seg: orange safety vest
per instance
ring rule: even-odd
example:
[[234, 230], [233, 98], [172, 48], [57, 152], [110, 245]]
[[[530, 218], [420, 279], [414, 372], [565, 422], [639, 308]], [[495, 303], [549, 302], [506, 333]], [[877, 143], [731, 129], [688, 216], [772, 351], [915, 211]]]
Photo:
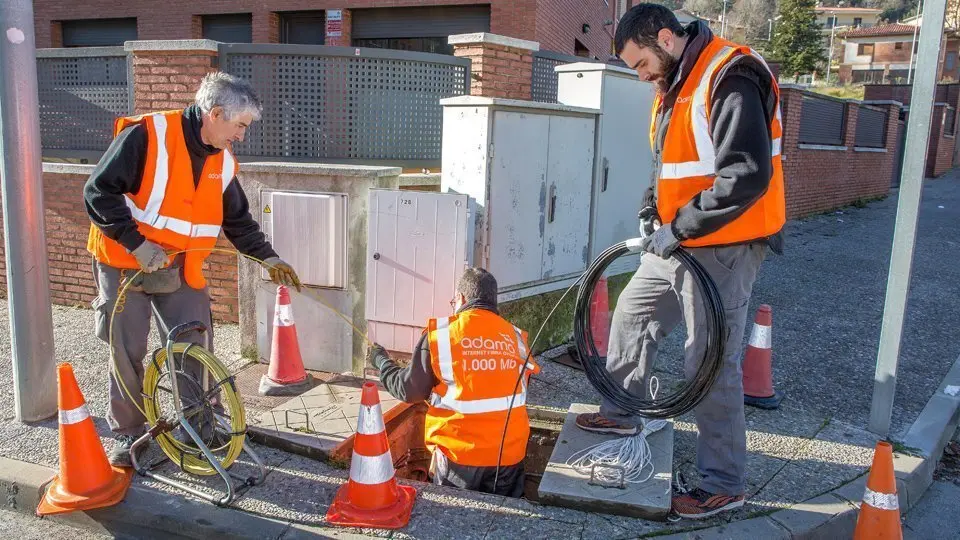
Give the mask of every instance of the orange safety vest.
[[[427, 330], [433, 372], [439, 383], [433, 388], [425, 423], [425, 442], [430, 451], [440, 450], [454, 463], [467, 466], [496, 466], [502, 437], [506, 428], [501, 465], [508, 466], [520, 463], [525, 456], [529, 430], [529, 421], [525, 405], [527, 384], [530, 374], [539, 372], [539, 367], [528, 356], [527, 334], [492, 312], [481, 309], [471, 309], [447, 318], [430, 319]], [[529, 362], [523, 380], [517, 385], [518, 376], [524, 361]], [[512, 404], [513, 408], [507, 426], [507, 413]]]
[[[215, 246], [222, 226], [223, 194], [238, 171], [238, 163], [229, 150], [224, 150], [208, 157], [203, 167], [199, 183], [195, 186], [190, 156], [185, 142], [180, 109], [117, 119], [114, 128], [114, 138], [129, 125], [140, 124], [146, 128], [148, 135], [146, 161], [138, 192], [125, 194], [125, 201], [140, 232], [146, 239], [159, 245], [169, 252], [188, 250], [184, 256], [184, 276], [187, 284], [196, 289], [202, 289], [207, 285], [202, 270], [203, 262]], [[87, 250], [101, 263], [120, 269], [139, 269], [136, 258], [119, 243], [105, 236], [99, 228], [91, 224], [88, 239]]]
[[[657, 196], [657, 209], [662, 223], [667, 224], [674, 219], [679, 208], [685, 205], [699, 193], [712, 187], [716, 173], [715, 153], [709, 125], [711, 98], [715, 77], [728, 62], [741, 55], [752, 55], [766, 65], [762, 58], [748, 47], [715, 37], [705, 47], [678, 94], [664, 139], [662, 153], [662, 162], [656, 186]], [[693, 239], [684, 240], [681, 245], [695, 247], [737, 244], [770, 236], [781, 230], [785, 223], [785, 199], [781, 159], [782, 131], [778, 83], [771, 73], [772, 87], [777, 103], [774, 117], [770, 123], [772, 139], [772, 174], [767, 191], [741, 215], [715, 232]], [[662, 96], [658, 93], [654, 101], [650, 132], [651, 145], [655, 150], [656, 122]]]

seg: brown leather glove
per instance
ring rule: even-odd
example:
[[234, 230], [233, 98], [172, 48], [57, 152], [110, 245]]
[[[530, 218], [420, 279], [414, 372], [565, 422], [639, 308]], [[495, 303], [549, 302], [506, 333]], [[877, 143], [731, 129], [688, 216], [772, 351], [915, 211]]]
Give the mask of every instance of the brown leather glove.
[[267, 267], [272, 282], [283, 285], [295, 287], [298, 292], [301, 290], [301, 283], [296, 273], [293, 268], [278, 257], [272, 257], [265, 260], [263, 265]]

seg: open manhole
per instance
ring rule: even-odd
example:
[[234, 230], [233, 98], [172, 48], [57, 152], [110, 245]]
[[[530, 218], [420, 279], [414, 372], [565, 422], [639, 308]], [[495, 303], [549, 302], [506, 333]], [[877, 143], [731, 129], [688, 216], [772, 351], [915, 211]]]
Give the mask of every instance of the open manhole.
[[[404, 479], [429, 482], [428, 474], [431, 456], [424, 443], [424, 428], [427, 405], [423, 402], [416, 404], [401, 404], [394, 407], [383, 416], [397, 476]], [[528, 441], [525, 465], [525, 483], [524, 498], [537, 502], [539, 485], [559, 435], [564, 415], [528, 406], [531, 425], [531, 433]], [[340, 466], [349, 467], [355, 437], [350, 437], [334, 449], [329, 456], [331, 462]]]

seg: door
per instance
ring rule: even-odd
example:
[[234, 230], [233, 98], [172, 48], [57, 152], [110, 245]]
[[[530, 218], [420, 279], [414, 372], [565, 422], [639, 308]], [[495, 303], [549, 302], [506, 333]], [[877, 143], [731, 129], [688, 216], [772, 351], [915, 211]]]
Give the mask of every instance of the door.
[[371, 190], [369, 195], [367, 265], [365, 310], [370, 338], [389, 350], [408, 353], [412, 352], [428, 319], [450, 315], [453, 311], [450, 305], [460, 274], [470, 262], [468, 254], [472, 251], [472, 225], [467, 195], [395, 190]]

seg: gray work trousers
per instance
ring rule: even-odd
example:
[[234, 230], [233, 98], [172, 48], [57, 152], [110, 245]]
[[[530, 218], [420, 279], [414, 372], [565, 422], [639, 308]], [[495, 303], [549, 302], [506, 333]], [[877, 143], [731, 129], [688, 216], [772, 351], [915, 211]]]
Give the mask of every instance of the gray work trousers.
[[[194, 331], [182, 335], [176, 341], [198, 344], [213, 352], [213, 331], [210, 298], [207, 289], [193, 289], [184, 282], [182, 267], [174, 270], [179, 276], [179, 287], [172, 292], [151, 293], [148, 288], [128, 287], [124, 299], [113, 320], [113, 342], [115, 365], [108, 368], [110, 401], [107, 419], [112, 431], [122, 435], [138, 435], [144, 432], [145, 418], [138, 408], [143, 407], [142, 386], [144, 371], [144, 359], [147, 353], [151, 313], [157, 325], [161, 343], [165, 346], [167, 334], [178, 325], [194, 321], [201, 321], [208, 329], [204, 335]], [[92, 304], [95, 311], [96, 336], [110, 344], [110, 319], [122, 285], [136, 274], [136, 270], [122, 270], [94, 261], [93, 266], [99, 294]], [[200, 386], [193, 381], [203, 381], [201, 364], [188, 357], [183, 370], [190, 375], [190, 380], [183, 376], [178, 377], [182, 403], [196, 402], [202, 393]], [[133, 399], [117, 381], [120, 377]], [[169, 381], [161, 380], [160, 386], [169, 387]], [[175, 411], [163, 411], [169, 418]], [[167, 396], [166, 402], [172, 405], [172, 400]]]
[[[736, 246], [711, 248], [692, 248], [688, 250], [704, 267], [715, 282], [723, 302], [726, 318], [726, 343], [722, 367], [716, 383], [694, 411], [699, 434], [697, 440], [697, 467], [703, 478], [700, 488], [714, 494], [739, 495], [745, 492], [746, 441], [741, 360], [742, 343], [753, 285], [766, 252], [766, 243], [758, 242]], [[606, 369], [632, 394], [649, 396], [649, 376], [656, 360], [658, 345], [682, 320], [687, 328], [684, 369], [687, 380], [694, 375], [705, 351], [707, 314], [694, 277], [679, 261], [644, 253], [637, 271], [619, 297], [612, 320]], [[640, 421], [604, 398], [600, 411], [604, 417], [629, 425], [639, 425]], [[668, 390], [661, 384], [659, 396]]]

